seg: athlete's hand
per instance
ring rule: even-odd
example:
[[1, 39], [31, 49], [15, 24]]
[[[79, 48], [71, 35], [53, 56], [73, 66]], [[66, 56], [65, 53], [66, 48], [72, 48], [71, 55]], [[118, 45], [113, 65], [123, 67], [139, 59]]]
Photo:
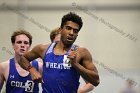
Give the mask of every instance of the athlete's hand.
[[71, 50], [67, 57], [68, 58], [69, 58], [70, 63], [72, 63], [76, 62], [76, 60], [77, 52], [73, 50]]
[[40, 73], [33, 67], [29, 69], [29, 71], [31, 75], [32, 80], [39, 83], [44, 83], [42, 79], [42, 77]]
[[78, 90], [78, 92], [76, 93], [88, 93], [84, 91], [83, 88], [79, 87]]
[[30, 61], [29, 63], [25, 57], [21, 55], [19, 59], [17, 59], [18, 62], [20, 66], [24, 69], [28, 71], [29, 69], [29, 67], [31, 67]]
[[78, 47], [74, 47], [76, 48], [72, 48], [70, 52], [67, 57], [69, 60], [69, 64], [74, 65], [76, 62], [77, 64], [76, 60], [78, 53]]

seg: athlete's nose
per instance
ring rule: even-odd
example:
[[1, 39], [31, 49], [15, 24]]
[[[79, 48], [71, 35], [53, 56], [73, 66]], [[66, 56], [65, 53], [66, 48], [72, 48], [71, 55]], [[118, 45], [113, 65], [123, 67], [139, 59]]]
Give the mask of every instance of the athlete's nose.
[[24, 46], [25, 48], [25, 45], [23, 41], [21, 44], [22, 49]]
[[74, 30], [72, 28], [69, 32], [70, 35], [73, 35], [74, 34]]

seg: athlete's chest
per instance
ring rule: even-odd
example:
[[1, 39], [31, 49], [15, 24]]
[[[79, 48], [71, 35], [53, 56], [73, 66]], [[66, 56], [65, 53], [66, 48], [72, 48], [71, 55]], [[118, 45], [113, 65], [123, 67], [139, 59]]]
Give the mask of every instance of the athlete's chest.
[[16, 66], [15, 70], [17, 71], [14, 72], [17, 72], [20, 76], [24, 77], [30, 74], [29, 73], [29, 72], [20, 67], [19, 64], [15, 64], [15, 68]]

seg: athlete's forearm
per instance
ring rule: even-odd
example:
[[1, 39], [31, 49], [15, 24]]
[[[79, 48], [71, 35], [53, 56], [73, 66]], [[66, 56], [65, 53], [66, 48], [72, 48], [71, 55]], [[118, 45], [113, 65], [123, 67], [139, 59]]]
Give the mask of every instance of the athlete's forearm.
[[99, 76], [97, 72], [89, 70], [85, 68], [78, 63], [74, 63], [73, 66], [80, 74], [84, 79], [93, 85], [96, 86], [99, 84]]
[[93, 90], [94, 88], [94, 86], [92, 84], [88, 83], [86, 85], [82, 87], [85, 92], [86, 93]]
[[35, 68], [31, 66], [30, 61], [29, 61], [23, 56], [21, 56], [20, 59], [20, 61], [18, 61], [19, 65], [24, 69], [30, 72], [32, 80], [35, 81], [42, 82], [42, 78], [40, 74]]
[[0, 81], [0, 93], [1, 93], [2, 88], [4, 83], [4, 81]]
[[78, 93], [86, 93], [91, 91], [95, 88], [94, 87], [92, 84], [88, 83], [78, 89]]
[[29, 69], [33, 68], [32, 67], [30, 63], [24, 56], [20, 56], [20, 60], [18, 62], [21, 67], [26, 70], [29, 71]]

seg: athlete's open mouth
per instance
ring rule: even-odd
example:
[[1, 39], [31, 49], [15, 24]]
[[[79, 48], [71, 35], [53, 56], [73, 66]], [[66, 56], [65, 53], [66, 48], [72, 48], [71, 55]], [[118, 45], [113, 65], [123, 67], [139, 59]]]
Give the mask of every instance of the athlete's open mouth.
[[21, 53], [22, 52], [26, 51], [24, 49], [20, 49]]
[[68, 42], [69, 41], [73, 41], [75, 39], [72, 37], [67, 37]]

